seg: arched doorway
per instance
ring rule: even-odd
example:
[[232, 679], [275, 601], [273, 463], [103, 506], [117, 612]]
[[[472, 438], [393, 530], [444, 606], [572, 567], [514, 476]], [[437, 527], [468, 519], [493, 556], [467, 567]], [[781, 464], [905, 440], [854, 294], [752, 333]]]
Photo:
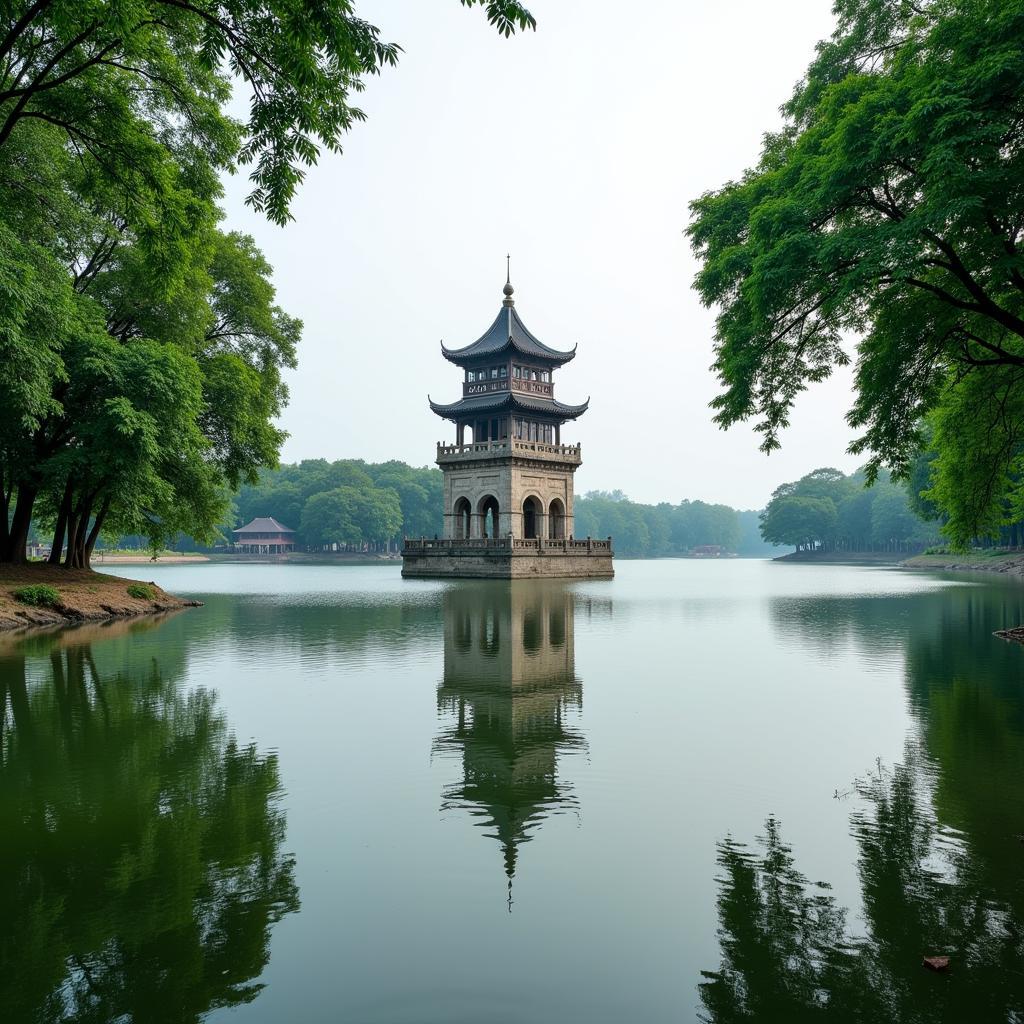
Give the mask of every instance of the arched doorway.
[[455, 516], [454, 527], [454, 537], [457, 539], [465, 539], [470, 536], [471, 506], [469, 500], [464, 497], [460, 497], [455, 503], [453, 511]]
[[481, 498], [478, 504], [478, 513], [480, 520], [481, 537], [494, 539], [498, 537], [499, 509], [497, 499], [491, 495]]
[[549, 520], [549, 529], [548, 534], [550, 539], [560, 540], [565, 537], [565, 508], [561, 499], [556, 498], [551, 501], [548, 512]]
[[539, 500], [535, 496], [530, 496], [523, 503], [523, 537], [530, 539], [538, 538], [543, 508]]

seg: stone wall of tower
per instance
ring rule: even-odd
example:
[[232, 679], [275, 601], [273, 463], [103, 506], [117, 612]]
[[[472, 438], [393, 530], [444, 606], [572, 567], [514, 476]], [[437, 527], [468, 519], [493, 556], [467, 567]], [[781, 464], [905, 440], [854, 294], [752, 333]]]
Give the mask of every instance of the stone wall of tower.
[[563, 466], [546, 462], [522, 460], [515, 459], [511, 472], [510, 504], [511, 514], [511, 531], [514, 537], [524, 537], [522, 509], [527, 497], [536, 496], [541, 502], [544, 512], [538, 532], [539, 536], [548, 537], [548, 510], [553, 500], [557, 498], [562, 501], [565, 511], [564, 536], [569, 537], [574, 535], [573, 518], [574, 478], [575, 466]]
[[499, 510], [499, 537], [525, 537], [523, 507], [528, 498], [536, 497], [544, 510], [537, 523], [537, 536], [549, 537], [548, 511], [553, 500], [558, 499], [563, 503], [565, 519], [562, 535], [569, 537], [574, 536], [574, 479], [575, 465], [545, 460], [506, 456], [499, 458], [465, 461], [441, 467], [444, 474], [444, 537], [456, 538], [457, 521], [454, 508], [461, 497], [469, 501], [472, 517], [471, 537], [480, 537], [480, 510], [483, 502], [489, 495], [497, 499]]

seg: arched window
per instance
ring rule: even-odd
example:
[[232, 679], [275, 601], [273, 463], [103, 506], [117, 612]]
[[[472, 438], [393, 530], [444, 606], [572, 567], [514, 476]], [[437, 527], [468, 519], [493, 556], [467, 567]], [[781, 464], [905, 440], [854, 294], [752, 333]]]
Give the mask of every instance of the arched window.
[[498, 537], [499, 521], [499, 508], [497, 500], [494, 496], [488, 495], [481, 499], [478, 505], [478, 514], [480, 518], [480, 537], [494, 539]]
[[565, 507], [561, 499], [556, 498], [551, 501], [548, 512], [549, 538], [560, 540], [565, 538]]
[[467, 539], [470, 535], [471, 506], [468, 499], [464, 497], [460, 497], [455, 503], [453, 510], [455, 518], [454, 527], [454, 537], [457, 539]]
[[543, 510], [541, 503], [536, 497], [530, 496], [523, 503], [523, 536], [528, 539], [533, 539], [539, 537], [540, 522]]

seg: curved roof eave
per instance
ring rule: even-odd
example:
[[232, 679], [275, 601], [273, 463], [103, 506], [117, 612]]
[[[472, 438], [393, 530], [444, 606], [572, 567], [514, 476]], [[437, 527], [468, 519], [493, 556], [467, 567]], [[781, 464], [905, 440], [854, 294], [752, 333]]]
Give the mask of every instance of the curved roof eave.
[[459, 418], [477, 413], [490, 413], [505, 410], [517, 410], [528, 413], [532, 412], [555, 416], [564, 420], [575, 419], [588, 410], [590, 397], [581, 405], [570, 405], [551, 399], [538, 399], [509, 392], [501, 392], [493, 394], [465, 398], [453, 403], [436, 403], [428, 396], [428, 400], [431, 410], [440, 417], [454, 421]]
[[476, 341], [462, 348], [450, 349], [441, 342], [442, 355], [453, 363], [494, 357], [511, 347], [524, 356], [560, 365], [575, 358], [577, 345], [568, 351], [560, 351], [544, 344], [532, 334], [512, 307], [502, 308], [489, 328]]

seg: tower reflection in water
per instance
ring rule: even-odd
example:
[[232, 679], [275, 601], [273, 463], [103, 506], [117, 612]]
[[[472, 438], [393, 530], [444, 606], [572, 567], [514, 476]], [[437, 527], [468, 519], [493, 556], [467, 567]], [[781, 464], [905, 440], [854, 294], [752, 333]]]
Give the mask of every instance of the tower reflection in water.
[[577, 809], [572, 787], [558, 776], [559, 759], [565, 752], [585, 750], [585, 741], [574, 720], [582, 708], [582, 685], [574, 673], [574, 594], [568, 585], [556, 581], [467, 582], [447, 591], [444, 598], [444, 677], [438, 692], [438, 709], [447, 724], [434, 743], [434, 752], [461, 757], [462, 777], [444, 790], [442, 810], [464, 809], [476, 818], [476, 823], [500, 844], [508, 883], [509, 910], [520, 848], [549, 816]]

